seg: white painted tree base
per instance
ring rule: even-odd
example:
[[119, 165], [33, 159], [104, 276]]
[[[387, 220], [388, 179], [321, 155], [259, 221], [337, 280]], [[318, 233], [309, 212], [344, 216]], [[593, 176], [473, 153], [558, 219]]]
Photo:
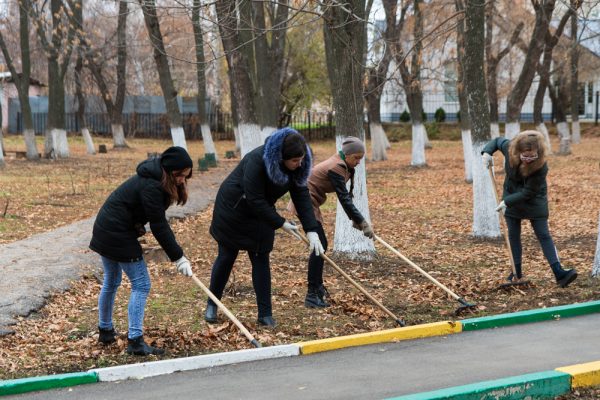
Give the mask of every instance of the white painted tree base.
[[580, 122], [578, 121], [573, 121], [571, 124], [572, 143], [575, 144], [580, 144], [581, 142], [581, 133]]
[[65, 129], [52, 129], [51, 132], [53, 158], [69, 158], [69, 147], [67, 138], [67, 134]]
[[255, 124], [244, 124], [240, 123], [238, 126], [240, 142], [241, 154], [242, 159], [244, 156], [255, 148], [263, 144], [261, 129], [259, 125]]
[[557, 125], [557, 129], [560, 140], [558, 155], [567, 155], [571, 154], [571, 147], [570, 149], [571, 140], [568, 122], [559, 122]]
[[26, 146], [26, 156], [28, 160], [39, 160], [39, 154], [35, 138], [35, 133], [34, 129], [25, 129], [23, 133]]
[[82, 136], [86, 145], [86, 148], [87, 154], [93, 155], [96, 154], [96, 153], [93, 141], [88, 128], [83, 128], [82, 131]]
[[5, 166], [5, 163], [3, 145], [2, 135], [0, 132], [0, 168]]
[[[485, 169], [482, 162], [472, 162], [473, 180], [473, 226], [472, 233], [475, 238], [501, 238], [499, 215], [495, 210], [497, 206], [493, 189], [492, 182], [489, 175], [489, 171]], [[474, 160], [481, 158], [481, 152], [485, 143], [473, 144], [473, 150], [472, 155]], [[500, 189], [502, 185], [498, 182], [499, 200], [501, 202], [501, 195], [502, 191]]]
[[216, 150], [209, 125], [205, 123], [204, 123], [202, 124], [201, 125], [201, 131], [203, 142], [205, 154], [213, 154], [215, 155], [215, 159], [218, 159], [217, 151]]
[[473, 182], [472, 170], [473, 154], [471, 132], [470, 130], [461, 130], [461, 134], [463, 147], [464, 165], [465, 171], [465, 180], [468, 184]]
[[548, 149], [548, 154], [553, 154], [549, 132], [545, 124], [546, 123], [541, 122], [543, 123], [537, 125], [536, 128], [543, 135], [546, 140], [546, 142]]
[[124, 148], [128, 147], [127, 143], [125, 139], [124, 131], [123, 126], [122, 124], [111, 124], [111, 128], [113, 137], [113, 146], [116, 148]]
[[276, 131], [277, 129], [276, 127], [266, 126], [264, 127], [262, 127], [261, 132], [262, 143], [263, 145], [267, 137], [269, 137], [272, 133]]
[[509, 139], [509, 140], [515, 137], [520, 131], [520, 122], [510, 122], [505, 124], [505, 138]]
[[183, 127], [175, 126], [171, 126], [171, 133], [174, 147], [175, 146], [181, 147], [187, 150], [187, 145], [186, 141], [185, 134]]
[[595, 254], [592, 271], [592, 276], [595, 277], [599, 277], [600, 275], [600, 215], [599, 213], [598, 224], [598, 233], [596, 249]]
[[411, 165], [419, 167], [426, 166], [425, 149], [425, 129], [423, 124], [412, 124], [412, 154]]
[[384, 129], [380, 123], [370, 123], [369, 125], [371, 136], [372, 161], [382, 161], [387, 160], [386, 143], [386, 137]]
[[490, 129], [491, 137], [492, 139], [496, 138], [500, 136], [500, 128], [498, 123], [497, 122], [495, 123], [491, 123], [490, 125]]
[[241, 146], [240, 139], [239, 128], [236, 126], [233, 127], [234, 134], [236, 151], [241, 152]]

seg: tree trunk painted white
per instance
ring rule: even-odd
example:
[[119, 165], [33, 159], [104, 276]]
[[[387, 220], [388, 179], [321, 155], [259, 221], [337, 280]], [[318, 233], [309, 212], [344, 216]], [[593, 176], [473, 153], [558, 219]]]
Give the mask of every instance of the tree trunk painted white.
[[204, 123], [205, 124], [201, 124], [201, 131], [203, 142], [205, 154], [213, 154], [215, 155], [215, 159], [219, 159], [218, 158], [215, 146], [213, 141], [211, 132], [210, 127], [208, 124]]
[[572, 141], [573, 144], [580, 144], [581, 142], [581, 134], [580, 123], [577, 119], [577, 121], [572, 121], [571, 125]]
[[113, 144], [115, 148], [123, 148], [128, 147], [127, 143], [125, 139], [124, 131], [123, 126], [122, 124], [111, 124], [111, 128], [113, 137]]
[[546, 140], [547, 145], [548, 149], [548, 154], [553, 154], [549, 132], [545, 124], [545, 123], [542, 122], [536, 126], [536, 130], [540, 132], [544, 137]]
[[39, 154], [36, 143], [35, 137], [35, 133], [34, 129], [25, 129], [23, 135], [24, 135], [24, 139], [26, 146], [26, 156], [28, 160], [36, 160], [39, 158]]
[[[494, 210], [497, 206], [493, 190], [495, 189], [489, 175], [489, 171], [484, 167], [482, 162], [472, 162], [473, 180], [473, 202], [474, 206], [473, 213], [473, 236], [477, 238], [499, 238], [501, 235], [500, 228], [499, 213]], [[481, 152], [485, 144], [486, 143], [474, 144], [472, 154], [473, 160], [479, 160], [481, 157]], [[499, 191], [499, 200], [501, 200], [501, 191]]]
[[510, 140], [511, 139], [515, 137], [520, 131], [520, 123], [518, 122], [511, 122], [505, 124], [505, 138]]
[[64, 129], [59, 129], [55, 128], [51, 130], [51, 131], [53, 158], [69, 158], [69, 149], [66, 130]]
[[3, 142], [2, 132], [0, 132], [0, 168], [4, 167], [5, 165], [4, 157]]
[[[465, 180], [468, 184], [473, 182], [472, 166], [473, 162], [473, 154], [471, 132], [470, 130], [461, 130], [461, 135], [462, 139], [464, 160], [465, 174]], [[478, 160], [477, 158], [474, 160]]]
[[259, 125], [255, 124], [248, 124], [240, 123], [238, 126], [240, 142], [240, 149], [242, 159], [244, 156], [255, 148], [263, 144], [261, 129]]
[[[375, 253], [375, 249], [373, 241], [364, 236], [362, 232], [352, 227], [352, 221], [348, 218], [341, 205], [338, 200], [336, 212], [336, 221], [333, 251], [337, 253], [343, 253], [343, 256], [353, 259], [370, 260]], [[353, 203], [367, 221], [371, 221], [369, 212], [366, 179], [366, 172], [365, 163], [361, 162], [356, 168], [354, 189], [353, 190]], [[339, 136], [335, 139], [338, 143], [338, 148], [341, 148], [341, 139]], [[348, 181], [348, 189], [350, 183]], [[377, 225], [375, 224], [375, 230]]]
[[276, 127], [266, 126], [261, 129], [261, 133], [262, 143], [260, 144], [263, 144], [267, 137], [269, 137], [272, 133], [276, 131], [277, 129]]
[[492, 139], [496, 138], [500, 136], [500, 128], [498, 123], [497, 122], [495, 123], [491, 123], [490, 125], [490, 129], [491, 137]]
[[386, 144], [385, 141], [386, 136], [382, 126], [380, 123], [370, 123], [369, 125], [371, 136], [372, 161], [380, 161], [387, 160]]
[[557, 125], [557, 130], [559, 135], [560, 141], [559, 151], [558, 154], [561, 155], [567, 155], [572, 153], [570, 147], [571, 141], [569, 129], [569, 126], [567, 122], [559, 122]]
[[426, 128], [424, 124], [423, 125], [423, 134], [425, 142], [424, 146], [426, 150], [427, 149], [431, 149], [433, 147], [428, 137], [427, 129]]
[[600, 276], [600, 215], [599, 213], [598, 226], [598, 233], [597, 242], [594, 260], [592, 271], [592, 277], [596, 277]]
[[391, 145], [389, 139], [385, 133], [385, 129], [384, 131], [384, 135], [383, 136], [385, 147], [386, 150], [390, 150], [391, 149]]
[[178, 146], [183, 148], [187, 150], [187, 146], [183, 127], [175, 126], [171, 126], [171, 132], [173, 143], [174, 146]]
[[96, 154], [96, 153], [93, 141], [88, 128], [84, 127], [82, 130], [82, 136], [86, 145], [87, 153], [88, 154], [92, 155]]
[[411, 166], [426, 166], [425, 149], [425, 130], [423, 124], [412, 124], [412, 153]]
[[236, 151], [237, 151], [241, 152], [240, 135], [238, 126], [237, 125], [233, 127], [235, 142]]

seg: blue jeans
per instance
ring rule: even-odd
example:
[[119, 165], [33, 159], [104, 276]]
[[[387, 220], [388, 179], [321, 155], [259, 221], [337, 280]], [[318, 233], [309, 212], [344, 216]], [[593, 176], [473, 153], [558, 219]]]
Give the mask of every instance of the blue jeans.
[[115, 297], [122, 280], [122, 271], [124, 271], [131, 283], [131, 293], [128, 306], [128, 338], [132, 339], [143, 335], [143, 323], [146, 300], [148, 296], [151, 286], [150, 279], [145, 261], [143, 259], [135, 262], [118, 262], [101, 256], [104, 269], [104, 279], [98, 302], [99, 318], [99, 327], [103, 329], [113, 329], [113, 324], [112, 317]]

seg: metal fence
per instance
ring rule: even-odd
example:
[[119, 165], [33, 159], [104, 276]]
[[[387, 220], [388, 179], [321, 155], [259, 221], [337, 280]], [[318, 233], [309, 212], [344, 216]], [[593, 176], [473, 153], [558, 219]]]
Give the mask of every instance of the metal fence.
[[[333, 122], [332, 112], [318, 112], [306, 111], [295, 115], [283, 116], [281, 122], [283, 126], [290, 126], [297, 130], [305, 136], [307, 140], [321, 140], [335, 137], [335, 126]], [[168, 139], [171, 135], [167, 114], [147, 113], [130, 113], [123, 115], [123, 127], [125, 135], [130, 138], [136, 137], [143, 138]], [[212, 134], [214, 140], [234, 140], [233, 121], [231, 113], [214, 112], [207, 115]], [[99, 135], [111, 135], [110, 116], [106, 113], [85, 113], [85, 126], [93, 133]], [[188, 139], [202, 139], [200, 119], [197, 113], [184, 113], [183, 118], [183, 128]], [[34, 130], [37, 135], [43, 135], [46, 127], [47, 119], [47, 113], [33, 113]], [[65, 129], [70, 132], [79, 132], [82, 127], [75, 113], [66, 113], [65, 118]], [[21, 133], [23, 129], [22, 113], [18, 112], [17, 117], [17, 133]]]

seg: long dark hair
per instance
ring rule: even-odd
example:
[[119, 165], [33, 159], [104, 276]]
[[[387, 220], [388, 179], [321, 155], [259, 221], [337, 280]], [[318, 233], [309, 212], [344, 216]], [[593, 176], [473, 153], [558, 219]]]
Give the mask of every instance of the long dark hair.
[[168, 172], [163, 169], [163, 172], [161, 180], [161, 184], [164, 191], [168, 193], [170, 201], [170, 204], [176, 203], [178, 205], [183, 205], [187, 203], [188, 197], [187, 180], [191, 178], [192, 174], [191, 168], [189, 174], [185, 178], [184, 184], [178, 185], [174, 176], [183, 171], [174, 171]]

